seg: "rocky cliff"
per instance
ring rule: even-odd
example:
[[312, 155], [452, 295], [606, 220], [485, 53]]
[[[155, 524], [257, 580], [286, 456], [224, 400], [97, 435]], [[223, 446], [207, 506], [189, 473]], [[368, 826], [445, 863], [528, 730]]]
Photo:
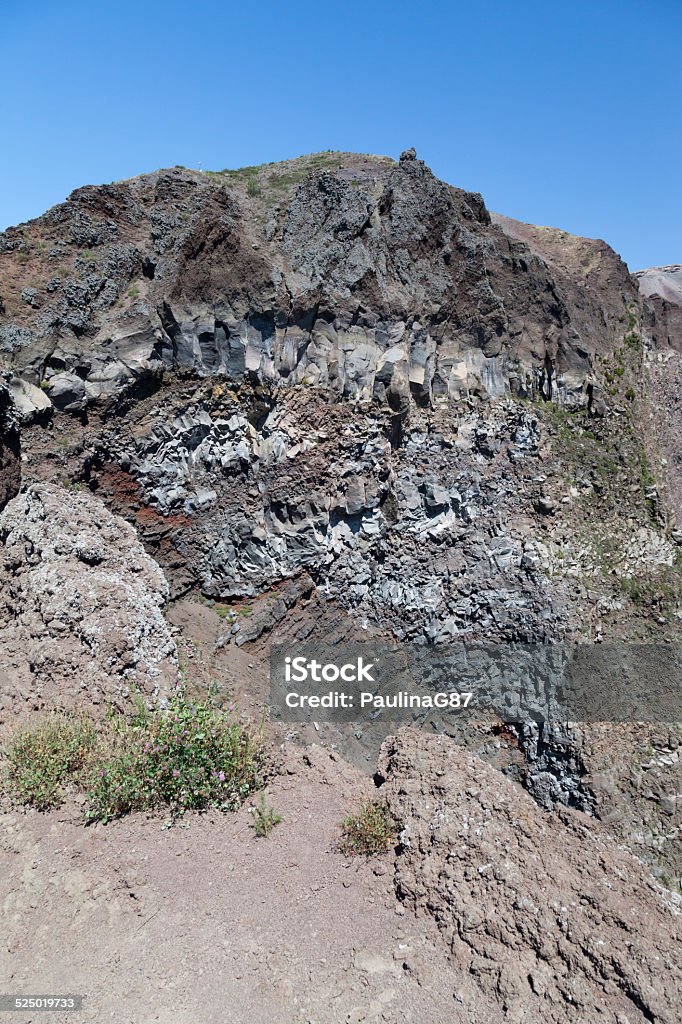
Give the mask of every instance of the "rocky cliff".
[[[481, 197], [440, 182], [409, 150], [400, 160], [333, 153], [214, 174], [176, 168], [105, 186], [84, 188], [36, 220], [0, 235], [0, 359], [13, 409], [3, 433], [6, 496], [18, 489], [18, 422], [21, 426], [24, 481], [39, 488], [16, 500], [38, 508], [45, 483], [92, 491], [112, 515], [125, 517], [167, 576], [173, 599], [187, 593], [210, 603], [225, 620], [223, 645], [264, 643], [272, 630], [291, 636], [365, 633], [424, 643], [479, 639], [544, 642], [676, 638], [682, 611], [680, 570], [679, 369], [670, 315], [606, 244], [490, 215]], [[519, 776], [542, 804], [560, 800], [615, 820], [619, 798], [628, 793], [624, 839], [669, 875], [679, 871], [678, 734], [597, 739], [572, 732], [516, 738], [513, 754], [525, 762]], [[115, 684], [151, 687], [144, 650], [134, 643], [117, 654]], [[33, 568], [14, 562], [9, 576], [28, 593]], [[629, 771], [647, 745], [656, 752], [649, 773]], [[621, 744], [625, 760], [614, 768], [604, 753]], [[150, 601], [160, 608], [164, 585], [152, 579]], [[173, 656], [159, 623], [158, 650]], [[85, 503], [76, 516], [101, 515]]]
[[81, 189], [38, 220], [0, 235], [3, 290], [0, 348], [21, 376], [36, 384], [44, 381], [56, 407], [74, 412], [136, 383], [150, 388], [165, 370], [182, 368], [270, 385], [320, 385], [345, 398], [379, 401], [400, 412], [410, 396], [427, 407], [474, 394], [550, 397], [554, 390], [573, 402], [584, 401], [591, 356], [612, 351], [622, 337], [627, 305], [638, 305], [637, 290], [622, 264], [605, 245], [591, 263], [581, 288], [541, 250], [494, 224], [480, 196], [458, 190], [436, 179], [422, 161], [407, 157], [400, 161], [343, 154], [324, 154], [283, 164], [210, 175], [175, 169], [108, 186]]
[[[490, 216], [481, 198], [440, 182], [410, 152], [394, 160], [331, 153], [284, 163], [209, 175], [175, 169], [100, 188], [83, 188], [41, 218], [0, 236], [3, 298], [0, 347], [29, 436], [27, 473], [84, 482], [135, 523], [168, 572], [175, 593], [197, 586], [210, 598], [253, 597], [305, 569], [343, 606], [399, 636], [447, 640], [464, 634], [538, 639], [576, 631], [581, 578], [610, 575], [601, 530], [623, 536], [615, 558], [617, 579], [671, 565], [675, 548], [661, 508], [636, 405], [644, 384], [650, 310], [621, 261], [606, 245]], [[576, 520], [587, 520], [586, 535], [576, 544]]]

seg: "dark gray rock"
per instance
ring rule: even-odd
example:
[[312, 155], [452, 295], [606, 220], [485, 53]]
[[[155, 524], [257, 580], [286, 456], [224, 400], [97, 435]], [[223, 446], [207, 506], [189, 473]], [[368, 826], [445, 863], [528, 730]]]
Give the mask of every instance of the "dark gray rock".
[[85, 408], [87, 403], [85, 383], [80, 377], [73, 373], [64, 373], [56, 374], [49, 379], [49, 387], [48, 391], [50, 399], [56, 408], [65, 412], [77, 412]]
[[27, 328], [11, 323], [9, 324], [0, 324], [0, 352], [6, 352], [13, 354], [24, 348], [29, 347], [34, 339], [33, 333]]
[[11, 386], [11, 375], [0, 372], [0, 510], [6, 505], [8, 501], [18, 493], [21, 481], [21, 459], [19, 428], [19, 413], [14, 402]]
[[[81, 189], [37, 223], [53, 239], [55, 228], [81, 254], [72, 265], [78, 270], [45, 295], [29, 326], [0, 323], [0, 345], [17, 353], [17, 370], [41, 374], [54, 348], [69, 346], [74, 363], [89, 359], [88, 402], [128, 389], [138, 377], [105, 367], [117, 361], [106, 340], [138, 331], [153, 339], [145, 358], [158, 354], [166, 369], [184, 368], [279, 386], [318, 385], [352, 400], [374, 400], [402, 413], [412, 400], [429, 407], [473, 397], [546, 396], [574, 405], [586, 404], [591, 354], [613, 349], [623, 332], [610, 310], [625, 299], [638, 302], [636, 287], [621, 276], [615, 255], [595, 285], [595, 295], [609, 295], [608, 318], [585, 314], [584, 294], [557, 262], [533, 254], [534, 237], [522, 243], [495, 227], [481, 197], [443, 184], [409, 149], [399, 164], [383, 159], [348, 155], [348, 170], [315, 170], [278, 193], [279, 201], [266, 233], [257, 200], [237, 188], [233, 181], [176, 169], [109, 186]], [[263, 189], [276, 189], [278, 171], [263, 171]], [[9, 232], [7, 258], [15, 258], [14, 239]]]

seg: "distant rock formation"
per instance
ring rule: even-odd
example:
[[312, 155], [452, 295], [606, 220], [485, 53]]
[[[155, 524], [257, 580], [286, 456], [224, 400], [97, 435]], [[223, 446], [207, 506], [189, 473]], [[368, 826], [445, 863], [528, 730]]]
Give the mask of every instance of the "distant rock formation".
[[661, 266], [635, 272], [634, 276], [637, 281], [640, 291], [649, 300], [655, 311], [654, 333], [657, 345], [660, 350], [671, 348], [682, 353], [682, 265]]

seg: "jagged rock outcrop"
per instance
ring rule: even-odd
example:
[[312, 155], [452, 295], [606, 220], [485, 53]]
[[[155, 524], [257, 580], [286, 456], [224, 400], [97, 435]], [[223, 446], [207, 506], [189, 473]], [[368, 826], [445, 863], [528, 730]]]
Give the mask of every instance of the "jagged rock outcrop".
[[[592, 355], [611, 349], [624, 332], [615, 315], [599, 319], [560, 272], [493, 224], [481, 196], [454, 188], [436, 179], [422, 161], [324, 155], [260, 169], [255, 176], [211, 175], [175, 169], [108, 186], [83, 188], [36, 221], [0, 235], [0, 265], [18, 292], [0, 317], [0, 348], [30, 383], [45, 381], [54, 406], [77, 414], [93, 401], [132, 387], [153, 387], [167, 369], [180, 367], [281, 386], [303, 384], [324, 386], [343, 397], [384, 402], [398, 411], [412, 398], [427, 406], [478, 394], [494, 396], [552, 394], [575, 404], [585, 402]], [[594, 288], [615, 306], [631, 299], [616, 256], [609, 249]], [[29, 269], [33, 286], [21, 287]]]
[[[679, 888], [682, 877], [682, 848], [679, 839], [682, 828], [682, 723], [629, 723], [625, 725], [604, 722], [556, 723], [541, 725], [530, 723], [508, 729], [508, 755], [519, 751], [523, 759], [508, 756], [504, 772], [523, 785], [541, 807], [550, 810], [556, 803], [578, 809], [602, 821], [613, 837], [649, 865], [654, 875], [670, 888]], [[492, 759], [498, 762], [498, 751]]]
[[576, 344], [580, 350], [593, 356], [606, 357], [614, 351], [614, 341], [639, 324], [643, 314], [646, 319], [636, 281], [618, 254], [604, 241], [577, 236], [555, 228], [527, 224], [492, 212], [491, 218], [507, 235], [523, 244], [548, 267], [576, 332]]
[[20, 455], [19, 414], [14, 401], [10, 385], [11, 381], [11, 375], [0, 373], [0, 512], [5, 505], [19, 490], [21, 476]]
[[[289, 389], [254, 426], [247, 399], [216, 386], [210, 398], [183, 404], [175, 415], [169, 400], [152, 404], [144, 419], [92, 437], [84, 479], [121, 512], [142, 506], [155, 511], [155, 517], [139, 516], [140, 528], [181, 590], [192, 580], [209, 597], [225, 600], [252, 597], [306, 571], [328, 598], [397, 638], [447, 642], [458, 636], [533, 640], [562, 635], [568, 621], [571, 598], [562, 584], [552, 585], [543, 571], [543, 555], [533, 532], [545, 486], [537, 479], [544, 457], [537, 414], [508, 401], [487, 414], [462, 409], [454, 416], [443, 411], [436, 420], [415, 410], [404, 429], [387, 410], [321, 402], [315, 392], [306, 388]], [[161, 549], [160, 521], [173, 536], [173, 551]], [[170, 567], [181, 557], [185, 568], [180, 575]]]
[[575, 811], [546, 812], [491, 767], [444, 738], [403, 729], [385, 743], [380, 769], [387, 780], [381, 791], [402, 827], [395, 879], [397, 891], [408, 907], [435, 920], [456, 964], [472, 975], [484, 991], [498, 998], [510, 1021], [544, 1020], [550, 1024], [571, 1024], [582, 1021], [676, 1024], [682, 1011], [682, 971], [679, 910], [632, 856], [617, 847], [593, 821]]
[[0, 517], [0, 718], [48, 705], [82, 709], [93, 705], [103, 713], [110, 702], [121, 705], [132, 690], [139, 690], [148, 697], [161, 698], [177, 680], [176, 647], [161, 613], [169, 591], [163, 573], [142, 548], [132, 528], [110, 512], [91, 494], [69, 492], [52, 484], [31, 485], [6, 506]]

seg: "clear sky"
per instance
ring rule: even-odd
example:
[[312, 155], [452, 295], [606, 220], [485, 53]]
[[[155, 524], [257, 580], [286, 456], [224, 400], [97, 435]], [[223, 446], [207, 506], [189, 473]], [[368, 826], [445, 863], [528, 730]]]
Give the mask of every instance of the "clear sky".
[[288, 0], [233, 3], [216, 0], [0, 0], [0, 228], [36, 216], [81, 184], [109, 181], [176, 164], [211, 170], [277, 160], [327, 148], [393, 155], [412, 145], [440, 177], [459, 186], [482, 192], [490, 208], [520, 219], [607, 239], [633, 268], [682, 261], [682, 0]]

